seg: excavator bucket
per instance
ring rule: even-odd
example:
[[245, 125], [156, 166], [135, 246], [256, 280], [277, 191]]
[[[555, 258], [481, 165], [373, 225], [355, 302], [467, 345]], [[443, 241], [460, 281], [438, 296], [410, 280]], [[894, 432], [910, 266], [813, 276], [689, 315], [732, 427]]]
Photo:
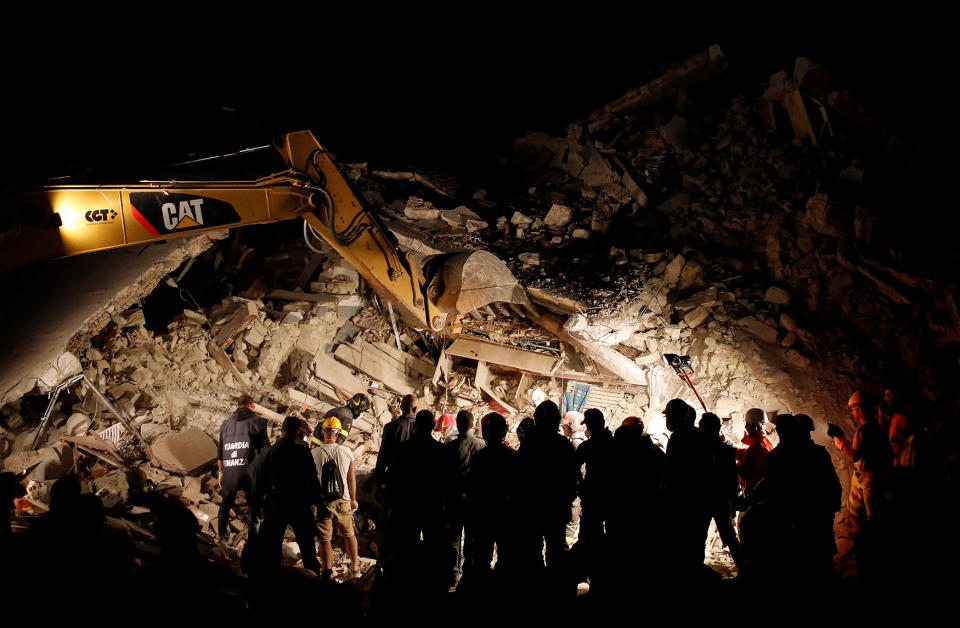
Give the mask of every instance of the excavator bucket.
[[494, 302], [504, 302], [522, 305], [529, 305], [529, 301], [525, 292], [504, 262], [487, 251], [472, 251], [439, 256], [431, 260], [431, 266], [434, 271], [433, 278], [428, 285], [428, 293], [438, 308], [447, 314], [458, 313], [464, 314]]

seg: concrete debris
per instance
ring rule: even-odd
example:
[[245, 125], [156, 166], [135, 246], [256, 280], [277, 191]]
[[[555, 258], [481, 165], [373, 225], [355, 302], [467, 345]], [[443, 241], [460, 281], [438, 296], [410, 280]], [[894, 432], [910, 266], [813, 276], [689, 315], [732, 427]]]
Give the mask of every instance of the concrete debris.
[[217, 445], [212, 438], [196, 427], [192, 427], [183, 431], [169, 434], [156, 441], [152, 446], [152, 456], [163, 466], [181, 474], [190, 474], [215, 460], [217, 456]]
[[764, 300], [767, 302], [780, 305], [786, 305], [790, 303], [790, 294], [785, 290], [775, 286], [771, 286], [764, 295]]
[[572, 208], [561, 204], [553, 204], [543, 220], [543, 223], [548, 226], [555, 227], [562, 227], [567, 225], [571, 220], [573, 212]]

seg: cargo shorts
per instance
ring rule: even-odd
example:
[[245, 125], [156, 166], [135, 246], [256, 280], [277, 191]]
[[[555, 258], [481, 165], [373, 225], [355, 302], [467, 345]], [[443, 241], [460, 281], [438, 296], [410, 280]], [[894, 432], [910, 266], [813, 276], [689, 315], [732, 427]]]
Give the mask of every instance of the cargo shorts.
[[337, 533], [346, 538], [355, 536], [353, 514], [350, 499], [337, 499], [325, 505], [326, 512], [320, 512], [318, 524], [319, 538], [321, 542], [328, 542], [332, 540], [335, 527]]

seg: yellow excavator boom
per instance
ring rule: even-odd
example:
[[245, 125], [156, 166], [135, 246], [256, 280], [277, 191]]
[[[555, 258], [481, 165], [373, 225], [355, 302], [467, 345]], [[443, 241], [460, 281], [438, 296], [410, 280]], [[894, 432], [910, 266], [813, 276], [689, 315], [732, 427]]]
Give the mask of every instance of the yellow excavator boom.
[[486, 251], [461, 252], [434, 259], [423, 259], [399, 249], [395, 239], [375, 213], [361, 203], [332, 155], [325, 150], [308, 130], [284, 134], [274, 144], [287, 169], [256, 180], [214, 181], [142, 181], [134, 183], [95, 185], [53, 185], [11, 192], [0, 197], [0, 214], [6, 223], [0, 237], [0, 273], [37, 260], [194, 235], [216, 229], [304, 218], [313, 234], [325, 240], [368, 281], [380, 296], [390, 301], [408, 322], [421, 329], [441, 330], [450, 314], [465, 313], [494, 301], [528, 304], [526, 295], [504, 263]]

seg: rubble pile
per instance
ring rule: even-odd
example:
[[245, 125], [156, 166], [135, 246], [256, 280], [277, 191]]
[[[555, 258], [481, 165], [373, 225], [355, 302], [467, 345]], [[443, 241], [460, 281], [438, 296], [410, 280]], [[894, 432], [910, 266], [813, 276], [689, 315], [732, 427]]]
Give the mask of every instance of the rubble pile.
[[[347, 172], [368, 204], [375, 207], [403, 249], [425, 256], [466, 249], [488, 249], [504, 260], [527, 289], [532, 308], [494, 303], [460, 318], [446, 334], [423, 333], [395, 320], [354, 269], [328, 247], [310, 250], [298, 239], [262, 261], [266, 270], [242, 291], [208, 307], [185, 309], [160, 331], [149, 331], [142, 307], [132, 307], [77, 338], [58, 366], [63, 377], [81, 372], [130, 419], [150, 448], [137, 448], [98, 400], [81, 386], [60, 398], [39, 452], [29, 451], [45, 399], [30, 395], [1, 407], [0, 448], [4, 468], [22, 473], [30, 491], [18, 504], [22, 511], [44, 511], [50, 482], [75, 468], [111, 510], [115, 522], [148, 539], [148, 513], [137, 496], [158, 491], [187, 503], [212, 540], [219, 496], [212, 468], [219, 425], [243, 393], [253, 394], [275, 433], [285, 414], [298, 413], [314, 428], [326, 411], [359, 392], [370, 396], [373, 410], [356, 421], [347, 443], [356, 454], [361, 475], [373, 469], [382, 426], [399, 413], [399, 396], [413, 392], [436, 413], [501, 411], [513, 427], [543, 399], [562, 400], [563, 410], [599, 407], [615, 429], [626, 416], [641, 416], [651, 437], [664, 447], [668, 436], [662, 411], [667, 400], [679, 396], [698, 406], [690, 390], [662, 362], [666, 352], [692, 356], [698, 389], [732, 441], [740, 442], [747, 408], [806, 414], [854, 429], [839, 405], [853, 388], [874, 382], [897, 357], [927, 398], [952, 403], [923, 354], [960, 339], [960, 315], [954, 294], [937, 279], [905, 271], [882, 214], [865, 200], [870, 167], [858, 138], [883, 132], [825, 68], [799, 57], [791, 75], [780, 72], [755, 96], [711, 97], [723, 82], [724, 55], [716, 45], [569, 126], [563, 138], [535, 132], [518, 139], [505, 167], [521, 191], [495, 199], [487, 190], [431, 171], [392, 171], [351, 163]], [[845, 483], [849, 461], [830, 447]], [[724, 562], [714, 538], [710, 560]], [[824, 428], [813, 439], [828, 442]]]
[[[716, 45], [570, 126], [562, 138], [533, 132], [517, 140], [508, 166], [525, 191], [494, 200], [484, 189], [431, 185], [428, 174], [389, 177], [358, 165], [353, 172], [368, 201], [381, 206], [400, 242], [429, 254], [455, 248], [487, 247], [505, 260], [538, 305], [570, 317], [565, 328], [579, 338], [614, 348], [661, 381], [657, 366], [664, 351], [691, 354], [709, 405], [726, 417], [753, 405], [773, 411], [804, 412], [848, 426], [849, 417], [833, 403], [858, 385], [907, 374], [918, 392], [949, 407], [951, 391], [928, 369], [930, 352], [958, 339], [960, 320], [953, 289], [943, 281], [904, 270], [903, 255], [875, 189], [884, 182], [870, 179], [871, 159], [905, 159], [910, 155], [823, 66], [799, 57], [791, 74], [778, 72], [752, 96], [724, 96], [723, 53]], [[455, 216], [473, 215], [470, 229]], [[728, 423], [727, 430], [736, 441], [740, 430]]]

